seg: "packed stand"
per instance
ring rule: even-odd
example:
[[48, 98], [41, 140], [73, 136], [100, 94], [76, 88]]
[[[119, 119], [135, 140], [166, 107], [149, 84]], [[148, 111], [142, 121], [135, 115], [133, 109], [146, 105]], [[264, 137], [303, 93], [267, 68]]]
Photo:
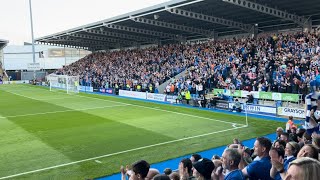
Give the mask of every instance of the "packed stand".
[[74, 63], [56, 72], [57, 74], [78, 75], [80, 76], [80, 85], [87, 85], [100, 88], [109, 88], [132, 89], [139, 91], [149, 91], [150, 89], [154, 92], [156, 87], [172, 77], [180, 73], [188, 67], [192, 66], [192, 63], [186, 55], [184, 47], [179, 45], [170, 45], [159, 48], [152, 47], [147, 49], [142, 49], [119, 51], [107, 53], [101, 52], [94, 53], [85, 57]]
[[319, 89], [320, 85], [319, 64], [320, 66], [320, 41], [319, 34], [315, 33], [301, 33], [284, 34], [261, 34], [258, 39], [247, 38], [217, 41], [211, 41], [199, 44], [171, 45], [141, 49], [103, 53], [103, 52], [94, 53], [58, 71], [57, 74], [80, 75], [81, 84], [86, 85], [91, 85], [95, 87], [118, 87], [124, 89], [131, 89], [139, 91], [153, 91], [162, 83], [180, 73], [187, 68], [188, 70], [185, 75], [179, 79], [173, 80], [168, 86], [174, 85], [174, 89], [166, 88], [166, 93], [172, 93], [176, 95], [182, 90], [187, 89], [193, 94], [197, 94], [199, 91], [204, 92], [217, 88], [222, 88], [253, 91], [267, 91], [306, 94], [311, 90]]
[[[268, 91], [286, 93], [293, 93], [306, 94], [311, 90], [319, 89], [320, 83], [319, 67], [320, 63], [320, 38], [319, 34], [305, 33], [296, 33], [294, 34], [266, 34], [262, 35], [256, 40], [251, 38], [209, 42], [198, 46], [197, 63], [190, 70], [185, 77], [174, 82], [179, 90], [187, 87], [191, 92], [195, 94], [199, 91], [206, 90], [210, 90], [214, 88], [237, 90], [260, 91]], [[198, 89], [199, 85], [203, 85], [203, 89]]]
[[253, 148], [244, 146], [238, 139], [234, 139], [233, 143], [229, 144], [221, 155], [213, 155], [211, 159], [208, 157], [202, 157], [198, 154], [194, 154], [189, 158], [181, 159], [180, 163], [176, 165], [176, 171], [166, 168], [162, 174], [159, 170], [153, 168], [144, 160], [138, 161], [125, 167], [121, 167], [122, 180], [128, 177], [132, 180], [138, 179], [169, 180], [243, 180], [247, 179], [276, 180], [288, 180], [292, 179], [305, 180], [318, 180], [320, 176], [320, 163], [319, 159], [320, 141], [320, 135], [315, 133], [310, 134], [303, 128], [297, 128], [290, 116], [285, 130], [281, 127], [277, 128], [276, 132], [277, 136], [273, 143], [270, 139], [263, 137], [256, 138]]

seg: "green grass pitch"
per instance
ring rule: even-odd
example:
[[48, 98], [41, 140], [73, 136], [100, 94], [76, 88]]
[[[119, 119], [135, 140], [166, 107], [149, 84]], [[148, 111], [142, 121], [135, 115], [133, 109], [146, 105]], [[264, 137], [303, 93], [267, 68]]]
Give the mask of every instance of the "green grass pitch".
[[81, 179], [99, 177], [119, 172], [120, 165], [129, 164], [137, 160], [144, 159], [151, 163], [154, 163], [228, 144], [236, 137], [242, 140], [248, 139], [274, 132], [276, 127], [285, 124], [280, 122], [249, 118], [249, 126], [245, 127], [245, 116], [229, 115], [196, 109], [127, 99], [114, 97], [80, 93], [69, 95], [61, 91], [51, 91], [47, 88], [28, 85], [0, 85], [0, 92], [0, 179], [6, 179], [10, 177], [14, 179]]

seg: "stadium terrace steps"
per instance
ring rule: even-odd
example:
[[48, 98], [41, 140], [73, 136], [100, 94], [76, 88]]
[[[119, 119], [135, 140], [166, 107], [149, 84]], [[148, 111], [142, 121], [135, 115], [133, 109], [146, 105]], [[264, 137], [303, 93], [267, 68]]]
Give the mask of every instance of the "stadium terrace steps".
[[180, 79], [181, 77], [185, 76], [185, 73], [192, 67], [189, 67], [189, 68], [183, 71], [177, 75], [171, 78], [165, 82], [161, 84], [158, 88], [158, 92], [161, 94], [163, 94], [164, 90], [165, 90], [166, 86], [174, 80], [176, 79]]

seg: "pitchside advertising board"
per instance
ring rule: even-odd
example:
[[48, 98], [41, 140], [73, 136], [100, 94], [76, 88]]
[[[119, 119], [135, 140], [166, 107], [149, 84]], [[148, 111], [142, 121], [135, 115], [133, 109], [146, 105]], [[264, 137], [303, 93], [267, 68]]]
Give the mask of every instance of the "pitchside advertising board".
[[264, 113], [272, 115], [276, 115], [277, 111], [276, 107], [267, 106], [251, 105], [244, 105], [244, 109], [248, 112], [251, 113], [255, 113], [259, 114], [260, 113]]
[[125, 91], [127, 90], [119, 90], [119, 96], [129, 97], [134, 98], [141, 99], [145, 99], [164, 102], [166, 101], [166, 95], [162, 94], [149, 93], [145, 92]]
[[99, 91], [100, 92], [102, 93], [113, 94], [114, 90], [110, 88], [100, 88]]
[[179, 96], [171, 95], [166, 95], [166, 101], [169, 102], [173, 103], [177, 101], [176, 100], [178, 97]]
[[88, 92], [93, 92], [93, 87], [87, 86], [79, 86], [79, 90], [81, 91]]
[[219, 101], [216, 103], [216, 107], [218, 108], [225, 109], [229, 109], [229, 103], [226, 101]]
[[[249, 113], [255, 113], [257, 114], [262, 113], [272, 115], [276, 115], [277, 111], [276, 107], [268, 106], [253, 105], [249, 105], [241, 104], [241, 108], [246, 110]], [[229, 109], [232, 109], [235, 104], [236, 103], [229, 103]]]
[[30, 82], [27, 80], [20, 80], [18, 81], [3, 81], [2, 84], [26, 84]]
[[296, 108], [284, 107], [279, 107], [278, 110], [278, 115], [285, 116], [292, 116], [298, 118], [305, 118], [305, 109]]
[[147, 99], [156, 101], [165, 102], [166, 100], [166, 95], [162, 94], [147, 93]]
[[119, 90], [119, 96], [129, 97], [133, 98], [142, 99], [146, 99], [146, 93], [140, 92], [131, 91]]

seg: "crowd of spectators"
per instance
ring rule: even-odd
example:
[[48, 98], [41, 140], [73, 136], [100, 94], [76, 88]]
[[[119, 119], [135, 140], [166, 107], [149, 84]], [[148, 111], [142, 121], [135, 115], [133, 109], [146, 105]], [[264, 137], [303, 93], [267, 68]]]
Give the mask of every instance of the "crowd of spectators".
[[128, 177], [132, 180], [140, 179], [167, 180], [243, 180], [247, 179], [276, 180], [291, 180], [295, 179], [300, 180], [318, 180], [320, 176], [320, 163], [319, 159], [320, 147], [320, 134], [308, 134], [305, 129], [301, 128], [297, 129], [297, 125], [295, 125], [289, 120], [289, 129], [285, 130], [281, 127], [277, 128], [277, 136], [273, 143], [270, 139], [263, 137], [258, 137], [255, 142], [252, 148], [244, 146], [238, 139], [234, 139], [233, 143], [229, 144], [221, 155], [213, 155], [211, 159], [208, 157], [202, 157], [198, 154], [194, 154], [189, 158], [182, 158], [175, 171], [168, 168], [166, 168], [162, 174], [158, 169], [150, 168], [150, 166], [146, 161], [142, 160], [126, 166], [127, 168], [121, 167], [122, 180]]
[[[182, 101], [182, 95], [189, 104], [190, 94], [199, 94], [199, 106], [203, 106], [204, 94], [214, 88], [254, 91], [269, 91], [274, 92], [307, 94], [320, 88], [320, 34], [316, 32], [309, 33], [297, 32], [295, 33], [261, 34], [257, 39], [245, 38], [215, 41], [210, 41], [203, 43], [166, 45], [159, 47], [151, 47], [144, 49], [125, 50], [110, 52], [95, 52], [57, 71], [55, 74], [80, 75], [80, 85], [88, 85], [99, 88], [110, 88], [157, 92], [158, 87], [167, 80], [171, 80], [165, 89], [165, 93], [178, 96], [177, 101]], [[285, 131], [280, 126], [277, 130], [277, 138], [273, 143], [270, 139], [263, 137], [257, 138], [252, 149], [244, 146], [241, 142], [235, 140], [233, 144], [228, 145], [221, 156], [214, 156], [211, 160], [196, 154], [192, 155], [190, 159], [182, 159], [177, 166], [177, 172], [167, 168], [163, 175], [156, 169], [150, 168], [149, 163], [143, 160], [135, 162], [131, 166], [121, 167], [122, 180], [129, 176], [131, 180], [140, 179], [196, 179], [200, 180], [213, 179], [287, 179], [319, 179], [320, 173], [319, 151], [320, 147], [320, 134], [310, 134], [304, 129], [295, 127], [291, 121]], [[179, 80], [172, 77], [185, 71]], [[235, 104], [234, 110], [239, 109]]]
[[[81, 80], [81, 85], [90, 85], [94, 87], [130, 89], [140, 91], [150, 91], [154, 92], [159, 86], [167, 80], [171, 79], [171, 82], [165, 90], [168, 93], [172, 93], [177, 95], [180, 90], [188, 89], [193, 95], [199, 91], [204, 92], [217, 88], [223, 88], [254, 91], [265, 91], [295, 93], [305, 94], [320, 87], [320, 77], [319, 73], [320, 61], [320, 34], [316, 32], [312, 33], [306, 33], [299, 32], [295, 33], [261, 34], [257, 39], [247, 38], [213, 41], [209, 41], [204, 43], [165, 45], [160, 47], [152, 47], [144, 49], [124, 50], [112, 52], [95, 52], [57, 71], [56, 74], [79, 75]], [[184, 71], [187, 70], [185, 74], [179, 79], [172, 79], [176, 75]]]

